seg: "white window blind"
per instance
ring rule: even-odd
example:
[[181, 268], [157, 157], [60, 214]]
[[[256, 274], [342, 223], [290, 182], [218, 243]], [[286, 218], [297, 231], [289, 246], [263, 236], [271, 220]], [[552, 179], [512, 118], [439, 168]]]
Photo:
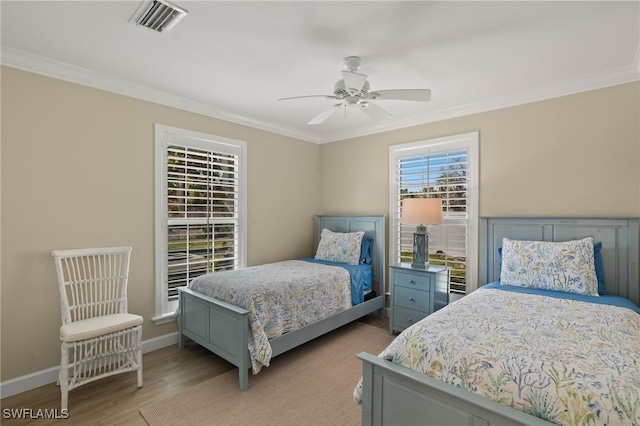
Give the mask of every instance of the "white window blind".
[[472, 178], [478, 169], [472, 161], [477, 161], [477, 133], [398, 146], [390, 147], [390, 159], [392, 163], [390, 173], [392, 177], [390, 196], [393, 230], [392, 245], [396, 262], [412, 262], [413, 236], [417, 226], [401, 224], [402, 199], [414, 197], [441, 198], [443, 206], [443, 225], [428, 225], [429, 241], [429, 263], [436, 265], [444, 265], [450, 267], [450, 291], [456, 293], [465, 293], [468, 289], [468, 275], [469, 265], [473, 265], [477, 256], [477, 243], [472, 230], [477, 219], [477, 196], [474, 192], [476, 178]]
[[192, 279], [206, 273], [238, 268], [239, 170], [238, 156], [212, 150], [197, 149], [183, 146], [169, 145], [167, 151], [167, 208], [168, 242], [167, 253], [168, 275], [168, 300], [177, 300], [177, 287], [187, 285]]
[[193, 279], [203, 274], [239, 268], [245, 265], [246, 239], [245, 191], [246, 181], [245, 153], [246, 149], [244, 142], [157, 125], [156, 130], [157, 155], [156, 176], [156, 315], [157, 319], [172, 313], [177, 305], [178, 287], [185, 286]]
[[[450, 266], [450, 285], [452, 291], [465, 292], [466, 236], [466, 196], [467, 152], [463, 150], [444, 152], [401, 158], [398, 166], [400, 186], [400, 214], [403, 199], [416, 197], [441, 198], [443, 205], [443, 225], [428, 225], [429, 239], [429, 260], [431, 264]], [[413, 238], [416, 226], [400, 223], [400, 262], [411, 262]]]

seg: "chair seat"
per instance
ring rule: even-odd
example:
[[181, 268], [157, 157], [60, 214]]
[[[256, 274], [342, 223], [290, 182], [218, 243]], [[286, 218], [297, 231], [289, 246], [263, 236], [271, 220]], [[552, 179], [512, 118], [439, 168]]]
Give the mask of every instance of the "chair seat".
[[119, 313], [86, 319], [67, 324], [60, 327], [60, 336], [62, 341], [69, 342], [73, 342], [87, 339], [119, 331], [139, 325], [143, 323], [143, 317], [138, 315], [126, 313]]

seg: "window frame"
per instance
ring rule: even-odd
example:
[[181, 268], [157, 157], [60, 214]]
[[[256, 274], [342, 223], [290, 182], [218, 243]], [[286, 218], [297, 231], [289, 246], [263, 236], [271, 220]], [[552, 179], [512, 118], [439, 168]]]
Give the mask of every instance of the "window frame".
[[[389, 262], [394, 265], [400, 261], [400, 243], [397, 231], [400, 225], [400, 207], [399, 203], [400, 191], [398, 177], [398, 167], [400, 159], [421, 155], [464, 150], [467, 152], [467, 206], [466, 233], [467, 237], [466, 246], [466, 271], [465, 294], [469, 294], [478, 287], [477, 278], [477, 270], [479, 258], [478, 232], [479, 212], [479, 131], [450, 136], [435, 138], [389, 146], [389, 242], [390, 248]], [[461, 218], [451, 218], [458, 221]], [[447, 220], [446, 214], [443, 219]]]
[[168, 175], [167, 154], [169, 145], [175, 145], [209, 151], [214, 151], [237, 155], [239, 171], [238, 180], [238, 214], [237, 225], [238, 229], [237, 244], [237, 268], [246, 267], [247, 237], [246, 229], [247, 219], [246, 185], [247, 167], [247, 153], [246, 142], [168, 126], [160, 124], [155, 124], [154, 132], [155, 150], [154, 156], [155, 166], [155, 294], [155, 312], [153, 320], [157, 325], [175, 320], [173, 314], [177, 306], [177, 301], [169, 301], [168, 276], [168, 229], [169, 225], [167, 196], [168, 186]]

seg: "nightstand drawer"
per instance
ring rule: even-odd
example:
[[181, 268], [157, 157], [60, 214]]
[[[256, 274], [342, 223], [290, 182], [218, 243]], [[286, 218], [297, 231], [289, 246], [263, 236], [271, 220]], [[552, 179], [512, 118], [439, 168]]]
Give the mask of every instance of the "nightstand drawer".
[[394, 271], [394, 285], [419, 289], [425, 291], [430, 291], [431, 287], [432, 275], [422, 274], [409, 273], [401, 271]]
[[424, 269], [412, 268], [410, 264], [401, 263], [394, 265], [390, 265], [390, 313], [389, 330], [391, 334], [402, 330], [427, 316], [448, 303], [449, 279], [449, 271], [447, 267], [430, 265]]
[[395, 329], [402, 330], [412, 325], [426, 317], [428, 314], [427, 312], [419, 311], [396, 306], [393, 313], [393, 325]]
[[415, 288], [396, 286], [394, 290], [393, 300], [395, 305], [420, 311], [429, 312], [431, 311], [431, 301], [429, 292]]

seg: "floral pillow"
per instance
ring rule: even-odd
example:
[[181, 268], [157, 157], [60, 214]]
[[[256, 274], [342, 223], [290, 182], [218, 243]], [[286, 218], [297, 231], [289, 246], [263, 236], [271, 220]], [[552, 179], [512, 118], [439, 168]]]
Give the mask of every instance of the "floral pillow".
[[360, 258], [362, 239], [364, 235], [364, 231], [348, 233], [341, 233], [333, 232], [327, 229], [322, 229], [321, 238], [316, 252], [315, 259], [320, 260], [358, 265]]
[[504, 237], [502, 247], [502, 263], [500, 280], [501, 284], [524, 287], [598, 296], [598, 282], [595, 269], [593, 239], [589, 237], [584, 239], [561, 242], [531, 241], [511, 240]]

